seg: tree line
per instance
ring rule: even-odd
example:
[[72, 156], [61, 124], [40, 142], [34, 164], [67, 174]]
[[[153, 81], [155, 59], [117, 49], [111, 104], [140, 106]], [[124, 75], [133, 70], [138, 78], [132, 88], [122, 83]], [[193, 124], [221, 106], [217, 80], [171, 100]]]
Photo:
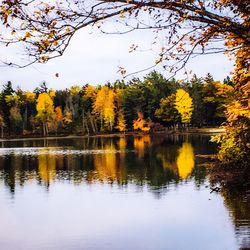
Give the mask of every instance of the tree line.
[[230, 101], [233, 94], [232, 82], [228, 76], [223, 82], [213, 80], [212, 74], [208, 74], [204, 77], [198, 77], [195, 75], [189, 80], [166, 79], [163, 75], [155, 71], [153, 71], [141, 79], [135, 78], [127, 82], [118, 80], [112, 83], [108, 83], [104, 85], [94, 86], [89, 84], [79, 85], [75, 85], [69, 88], [62, 90], [51, 90], [46, 82], [41, 83], [34, 91], [25, 91], [18, 87], [14, 89], [11, 82], [4, 83], [0, 96], [0, 118], [1, 136], [8, 136], [40, 134], [44, 136], [51, 134], [55, 135], [64, 134], [90, 134], [131, 131], [136, 130], [147, 132], [161, 130], [166, 128], [184, 128], [188, 126], [200, 127], [207, 126], [219, 126], [226, 120], [224, 112], [226, 104]]

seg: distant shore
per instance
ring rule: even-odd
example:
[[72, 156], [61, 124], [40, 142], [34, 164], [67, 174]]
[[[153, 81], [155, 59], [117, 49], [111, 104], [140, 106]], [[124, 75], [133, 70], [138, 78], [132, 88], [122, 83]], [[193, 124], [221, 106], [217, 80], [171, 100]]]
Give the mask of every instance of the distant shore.
[[152, 135], [157, 134], [174, 135], [195, 134], [210, 134], [225, 133], [225, 128], [215, 127], [207, 128], [190, 128], [183, 130], [177, 130], [167, 129], [163, 131], [157, 131], [148, 133], [132, 131], [123, 133], [119, 132], [115, 133], [104, 133], [100, 134], [82, 135], [81, 134], [77, 135], [71, 134], [67, 135], [63, 134], [55, 135], [54, 134], [44, 137], [38, 134], [28, 135], [20, 135], [16, 137], [12, 136], [1, 138], [0, 137], [0, 141], [12, 141], [33, 140], [38, 140], [45, 139], [49, 140], [58, 139], [67, 139], [84, 138], [105, 137], [109, 137], [118, 136], [118, 137], [131, 135], [135, 136]]

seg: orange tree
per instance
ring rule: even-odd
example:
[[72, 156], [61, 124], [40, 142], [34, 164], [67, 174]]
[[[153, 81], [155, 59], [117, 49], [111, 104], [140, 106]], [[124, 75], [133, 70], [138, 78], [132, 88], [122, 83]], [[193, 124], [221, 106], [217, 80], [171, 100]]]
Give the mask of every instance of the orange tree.
[[[164, 34], [165, 42], [159, 51], [159, 55], [155, 63], [160, 64], [165, 68], [174, 73], [183, 68], [190, 57], [201, 54], [226, 53], [235, 58], [234, 87], [235, 102], [228, 105], [227, 110], [228, 123], [226, 127], [228, 134], [223, 137], [221, 149], [227, 156], [233, 153], [233, 148], [237, 147], [242, 159], [248, 158], [249, 142], [249, 99], [250, 85], [249, 81], [250, 41], [250, 2], [245, 0], [161, 0], [157, 1], [141, 0], [105, 0], [101, 1], [77, 0], [54, 1], [40, 0], [2, 0], [0, 6], [0, 16], [3, 25], [0, 40], [7, 46], [18, 43], [23, 43], [27, 54], [31, 61], [24, 65], [17, 66], [24, 66], [36, 62], [45, 62], [51, 59], [62, 55], [76, 32], [84, 27], [94, 25], [104, 33], [111, 32], [105, 28], [105, 21], [118, 23], [121, 34], [137, 30], [151, 29], [154, 34]], [[9, 65], [16, 65], [15, 62], [5, 62]], [[137, 49], [137, 45], [132, 45], [131, 50]], [[224, 159], [236, 160], [235, 156]]]

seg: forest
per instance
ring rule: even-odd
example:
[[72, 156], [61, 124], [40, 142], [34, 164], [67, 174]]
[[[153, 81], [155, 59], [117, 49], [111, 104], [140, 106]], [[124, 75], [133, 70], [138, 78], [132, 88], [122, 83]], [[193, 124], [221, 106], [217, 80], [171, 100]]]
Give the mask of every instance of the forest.
[[89, 135], [93, 134], [132, 131], [141, 131], [145, 133], [175, 129], [183, 130], [189, 127], [203, 127], [220, 126], [225, 120], [225, 106], [231, 101], [233, 92], [232, 82], [228, 76], [223, 82], [215, 81], [210, 73], [201, 78], [195, 75], [189, 80], [166, 79], [162, 74], [153, 71], [141, 79], [135, 78], [127, 82], [123, 80], [96, 86], [88, 84], [75, 85], [70, 88], [61, 90], [54, 90], [44, 81], [34, 91], [25, 91], [18, 87], [14, 89], [11, 82], [4, 83], [0, 96], [0, 115], [1, 137], [9, 137], [38, 135], [42, 136], [75, 134], [80, 135]]

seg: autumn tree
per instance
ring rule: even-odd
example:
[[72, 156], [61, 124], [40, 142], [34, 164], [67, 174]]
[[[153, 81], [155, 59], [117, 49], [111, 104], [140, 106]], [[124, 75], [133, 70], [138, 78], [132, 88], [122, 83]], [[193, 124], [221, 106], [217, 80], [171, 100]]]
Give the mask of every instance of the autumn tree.
[[67, 108], [65, 108], [63, 116], [63, 122], [65, 126], [70, 126], [68, 125], [72, 124], [73, 120], [73, 116], [71, 110]]
[[125, 132], [127, 130], [127, 126], [124, 114], [123, 106], [124, 100], [124, 94], [126, 86], [127, 85], [123, 82], [125, 81], [121, 82], [116, 81], [114, 84], [115, 94], [115, 98], [117, 118], [117, 122], [116, 129], [117, 129], [121, 132]]
[[142, 113], [140, 112], [138, 112], [138, 117], [137, 119], [133, 121], [133, 129], [136, 130], [142, 131], [144, 132], [148, 132], [150, 130], [150, 126], [149, 128], [147, 121], [144, 118]]
[[62, 127], [63, 123], [63, 115], [62, 110], [60, 106], [57, 106], [54, 111], [54, 116], [51, 123], [52, 125], [52, 126], [56, 132], [57, 135], [58, 129], [58, 128]]
[[185, 90], [181, 89], [178, 89], [176, 93], [175, 104], [175, 106], [178, 112], [180, 113], [181, 117], [181, 122], [185, 124], [190, 123], [193, 109], [193, 104], [192, 99], [189, 94]]
[[115, 97], [115, 93], [113, 89], [109, 89], [108, 92], [106, 100], [104, 107], [104, 119], [106, 127], [111, 131], [113, 130], [114, 123], [115, 117], [115, 103], [114, 105]]
[[117, 124], [116, 128], [121, 132], [125, 132], [126, 130], [126, 123], [123, 112], [120, 110], [118, 113], [117, 122]]
[[53, 101], [49, 94], [44, 92], [44, 93], [39, 94], [37, 101], [36, 110], [37, 108], [37, 116], [36, 116], [39, 121], [41, 121], [42, 125], [43, 133], [44, 136], [48, 135], [49, 131], [48, 125], [51, 120], [53, 119], [54, 113], [54, 106]]
[[108, 88], [106, 87], [102, 87], [97, 93], [97, 95], [95, 101], [93, 105], [93, 112], [99, 114], [100, 116], [100, 130], [103, 131], [104, 129], [103, 125], [104, 115], [104, 107], [106, 99], [107, 94], [108, 92]]
[[97, 88], [93, 86], [86, 84], [88, 85], [83, 86], [83, 94], [81, 98], [82, 100], [81, 104], [82, 114], [82, 122], [83, 132], [87, 131], [87, 134], [89, 134], [91, 129], [92, 129], [93, 132], [96, 133], [96, 125], [94, 117], [91, 113], [92, 113], [92, 109], [94, 105], [94, 100], [95, 102], [97, 92]]
[[100, 131], [104, 131], [104, 124], [107, 129], [111, 131], [112, 131], [114, 123], [115, 115], [115, 105], [114, 103], [115, 99], [115, 95], [114, 90], [106, 86], [103, 86], [97, 93], [97, 95], [94, 103], [93, 104], [93, 112], [100, 115]]

